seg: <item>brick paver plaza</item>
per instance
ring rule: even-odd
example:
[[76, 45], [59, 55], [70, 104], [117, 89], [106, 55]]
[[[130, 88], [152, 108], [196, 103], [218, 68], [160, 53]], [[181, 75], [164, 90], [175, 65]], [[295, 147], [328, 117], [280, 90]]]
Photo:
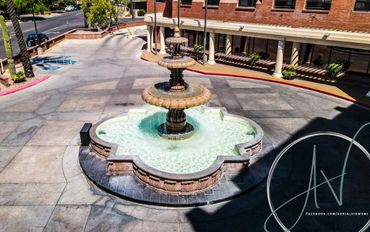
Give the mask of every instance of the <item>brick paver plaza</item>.
[[[101, 190], [88, 181], [82, 172], [78, 161], [79, 141], [79, 131], [85, 122], [95, 123], [104, 117], [120, 115], [132, 107], [143, 105], [141, 94], [143, 88], [160, 80], [168, 80], [169, 71], [155, 64], [140, 59], [140, 53], [145, 41], [139, 37], [128, 39], [120, 34], [96, 41], [67, 40], [48, 53], [48, 55], [67, 55], [78, 62], [51, 73], [51, 78], [34, 87], [0, 98], [0, 231], [197, 231], [226, 231], [227, 227], [235, 231], [248, 231], [248, 228], [261, 228], [265, 219], [270, 213], [266, 197], [266, 183], [264, 182], [236, 199], [208, 206], [192, 208], [170, 208], [144, 205], [120, 199]], [[208, 76], [186, 71], [184, 74], [187, 81], [201, 83], [212, 91], [214, 95], [210, 105], [226, 107], [229, 112], [251, 118], [263, 128], [266, 138], [273, 144], [274, 152], [278, 153], [287, 142], [306, 133], [321, 130], [332, 130], [352, 136], [358, 128], [370, 119], [370, 111], [355, 104], [326, 95], [298, 88], [261, 81], [219, 76]], [[38, 75], [43, 75], [42, 71], [36, 68]]]

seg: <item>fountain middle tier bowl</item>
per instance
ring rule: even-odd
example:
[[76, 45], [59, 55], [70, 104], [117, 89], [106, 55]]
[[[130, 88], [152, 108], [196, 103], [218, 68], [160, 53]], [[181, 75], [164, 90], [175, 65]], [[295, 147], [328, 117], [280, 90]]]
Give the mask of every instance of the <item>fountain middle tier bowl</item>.
[[181, 56], [177, 58], [171, 56], [167, 56], [163, 58], [157, 63], [161, 66], [170, 69], [185, 69], [188, 67], [195, 65], [196, 61], [192, 58], [187, 56]]
[[206, 88], [201, 85], [189, 83], [187, 87], [184, 91], [180, 92], [171, 92], [170, 89], [171, 87], [168, 82], [163, 82], [150, 87], [145, 88], [142, 94], [143, 100], [148, 104], [169, 109], [185, 109], [206, 104], [210, 101], [212, 97], [212, 93]]

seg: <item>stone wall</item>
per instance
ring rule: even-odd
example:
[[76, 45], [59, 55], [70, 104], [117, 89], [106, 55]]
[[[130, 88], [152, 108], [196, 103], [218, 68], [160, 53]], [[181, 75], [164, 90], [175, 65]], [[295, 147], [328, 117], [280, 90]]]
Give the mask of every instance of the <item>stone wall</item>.
[[137, 21], [135, 22], [130, 22], [117, 25], [118, 26], [113, 26], [105, 30], [97, 32], [87, 31], [86, 29], [76, 30], [75, 32], [66, 34], [66, 39], [77, 39], [81, 40], [88, 39], [86, 40], [95, 39], [99, 39], [103, 38], [108, 35], [119, 30], [131, 27], [141, 26], [145, 25], [145, 23], [141, 21]]

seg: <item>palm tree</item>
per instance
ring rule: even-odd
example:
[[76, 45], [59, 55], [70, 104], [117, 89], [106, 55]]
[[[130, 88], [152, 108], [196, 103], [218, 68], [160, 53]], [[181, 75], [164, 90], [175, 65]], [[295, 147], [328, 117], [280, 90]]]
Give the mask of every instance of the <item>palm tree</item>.
[[34, 76], [32, 65], [30, 61], [30, 57], [28, 53], [26, 45], [24, 40], [22, 31], [19, 23], [17, 13], [16, 15], [15, 7], [13, 1], [14, 0], [6, 0], [7, 6], [7, 11], [9, 15], [12, 22], [15, 33], [18, 43], [20, 50], [20, 55], [23, 66], [25, 72], [25, 76], [29, 78]]
[[2, 31], [3, 38], [5, 50], [6, 52], [7, 61], [9, 70], [9, 72], [13, 80], [16, 75], [16, 71], [15, 64], [13, 58], [11, 42], [10, 38], [6, 24], [4, 17], [1, 14], [0, 16], [0, 23]]

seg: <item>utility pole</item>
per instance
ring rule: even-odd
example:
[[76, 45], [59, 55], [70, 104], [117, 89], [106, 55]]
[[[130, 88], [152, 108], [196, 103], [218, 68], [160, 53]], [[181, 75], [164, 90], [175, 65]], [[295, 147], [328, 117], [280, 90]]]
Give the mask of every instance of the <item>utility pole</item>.
[[35, 16], [35, 0], [33, 2], [32, 9], [33, 15], [33, 19], [35, 30], [37, 41], [37, 53], [38, 55], [42, 55], [43, 54], [43, 50], [41, 46], [41, 43], [37, 27]]
[[205, 0], [205, 4], [204, 21], [204, 34], [203, 51], [203, 65], [206, 65], [207, 60], [206, 53], [207, 37], [207, 18], [208, 4], [208, 0]]

